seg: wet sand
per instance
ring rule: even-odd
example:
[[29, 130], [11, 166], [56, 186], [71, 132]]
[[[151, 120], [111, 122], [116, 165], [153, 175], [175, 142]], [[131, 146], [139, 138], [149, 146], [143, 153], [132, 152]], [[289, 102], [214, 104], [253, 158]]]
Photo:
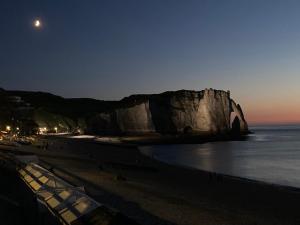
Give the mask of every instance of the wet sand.
[[118, 210], [142, 224], [180, 224], [193, 225], [204, 224], [208, 225], [263, 224], [300, 224], [300, 217], [298, 210], [300, 195], [297, 190], [226, 176], [185, 168], [165, 164], [144, 156], [133, 146], [103, 145], [90, 140], [72, 139], [60, 137], [47, 137], [48, 150], [31, 146], [11, 147], [1, 151], [27, 152], [38, 155], [43, 165], [72, 184], [84, 187], [87, 193], [98, 201]]

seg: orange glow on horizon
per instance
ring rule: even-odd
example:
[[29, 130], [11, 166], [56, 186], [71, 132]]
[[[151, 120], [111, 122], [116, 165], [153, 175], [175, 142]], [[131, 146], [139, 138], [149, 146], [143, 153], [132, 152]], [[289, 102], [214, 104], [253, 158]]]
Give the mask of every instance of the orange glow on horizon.
[[258, 92], [253, 92], [255, 93], [245, 95], [239, 98], [238, 101], [240, 103], [246, 119], [249, 125], [254, 124], [300, 124], [300, 98], [297, 97], [300, 93], [296, 92], [292, 90], [287, 91], [285, 90], [279, 90], [275, 91], [270, 91], [264, 92], [265, 94]]
[[287, 124], [300, 123], [300, 110], [295, 110], [295, 111], [287, 109], [283, 109], [276, 111], [275, 109], [273, 110], [263, 110], [259, 109], [261, 110], [253, 111], [254, 110], [245, 111], [245, 116], [247, 121], [250, 125], [253, 124]]
[[268, 124], [300, 124], [300, 120], [298, 119], [290, 119], [274, 118], [276, 117], [272, 118], [261, 117], [259, 118], [251, 118], [247, 120], [249, 126], [253, 125]]

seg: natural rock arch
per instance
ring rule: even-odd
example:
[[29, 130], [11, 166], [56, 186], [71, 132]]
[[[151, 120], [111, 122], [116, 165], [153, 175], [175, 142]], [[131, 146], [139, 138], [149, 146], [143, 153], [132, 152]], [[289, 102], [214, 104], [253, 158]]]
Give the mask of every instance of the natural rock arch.
[[248, 126], [241, 108], [239, 104], [236, 104], [232, 99], [231, 101], [231, 117], [230, 121], [231, 129], [233, 132], [243, 133], [248, 132]]
[[231, 131], [235, 134], [240, 134], [241, 132], [241, 128], [240, 121], [238, 117], [239, 116], [235, 116], [235, 117], [232, 122], [231, 125]]

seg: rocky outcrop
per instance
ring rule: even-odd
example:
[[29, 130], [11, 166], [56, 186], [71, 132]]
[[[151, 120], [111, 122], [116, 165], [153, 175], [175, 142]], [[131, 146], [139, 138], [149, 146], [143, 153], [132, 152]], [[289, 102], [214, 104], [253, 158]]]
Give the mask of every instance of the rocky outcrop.
[[230, 97], [230, 93], [220, 90], [206, 89], [202, 91], [190, 91], [184, 90], [153, 95], [135, 95], [122, 99], [117, 106], [106, 112], [99, 113], [87, 122], [87, 126], [92, 132], [107, 134], [121, 133], [130, 134], [136, 133], [140, 134], [151, 133], [171, 134], [186, 133], [208, 133], [212, 134], [221, 133], [227, 133], [231, 132], [232, 126], [231, 113], [235, 114], [239, 123], [234, 127], [241, 133], [248, 131], [247, 123], [244, 117], [241, 107], [234, 102]]
[[239, 104], [236, 104], [232, 99], [231, 102], [231, 108], [232, 108], [231, 112], [235, 115], [234, 120], [236, 121], [237, 125], [236, 129], [235, 127], [234, 130], [234, 131], [241, 132], [247, 132], [248, 130], [248, 125], [246, 121], [242, 110]]

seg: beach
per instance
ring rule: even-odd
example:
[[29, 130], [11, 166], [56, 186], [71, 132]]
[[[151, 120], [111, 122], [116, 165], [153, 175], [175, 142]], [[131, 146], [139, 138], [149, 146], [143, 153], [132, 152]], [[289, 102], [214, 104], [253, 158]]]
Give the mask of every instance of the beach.
[[[45, 136], [38, 139], [34, 145], [6, 146], [0, 146], [2, 153], [11, 152], [17, 154], [33, 154], [38, 156], [40, 164], [71, 184], [84, 188], [87, 194], [99, 202], [117, 210], [141, 224], [171, 224], [194, 225], [202, 224], [213, 225], [258, 224], [300, 224], [300, 216], [297, 208], [300, 198], [298, 189], [266, 184], [245, 179], [234, 177], [166, 164], [145, 156], [141, 154], [136, 145], [104, 144], [88, 139], [74, 139], [66, 137], [52, 136]], [[47, 142], [47, 148], [44, 147]]]

